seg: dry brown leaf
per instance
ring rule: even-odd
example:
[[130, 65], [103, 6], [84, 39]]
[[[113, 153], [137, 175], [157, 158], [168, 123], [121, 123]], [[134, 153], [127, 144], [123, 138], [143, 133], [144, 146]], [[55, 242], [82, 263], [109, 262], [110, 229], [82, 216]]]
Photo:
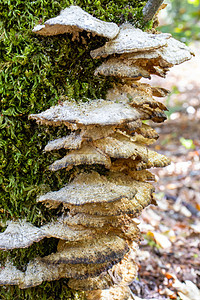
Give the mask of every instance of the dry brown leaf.
[[200, 299], [200, 291], [196, 285], [192, 282], [190, 280], [186, 280], [185, 283], [181, 283], [176, 277], [173, 285], [174, 288], [179, 291], [178, 293], [179, 297], [183, 300], [195, 300]]
[[158, 244], [161, 248], [165, 249], [169, 248], [173, 245], [172, 244], [168, 238], [168, 237], [163, 234], [156, 232], [148, 232], [148, 235], [154, 238], [154, 239], [157, 245]]

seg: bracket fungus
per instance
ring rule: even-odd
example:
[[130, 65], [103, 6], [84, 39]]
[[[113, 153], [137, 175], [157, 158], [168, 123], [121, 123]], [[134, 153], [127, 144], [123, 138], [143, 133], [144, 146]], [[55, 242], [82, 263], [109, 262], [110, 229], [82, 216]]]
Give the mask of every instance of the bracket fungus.
[[[95, 71], [95, 75], [115, 76], [122, 77], [132, 78], [136, 80], [142, 77], [151, 79], [150, 74], [154, 74], [163, 77], [165, 77], [170, 67], [184, 62], [190, 59], [194, 53], [184, 44], [171, 37], [170, 34], [159, 33], [155, 34], [143, 32], [139, 29], [133, 27], [132, 25], [121, 25], [119, 35], [114, 39], [109, 41], [103, 46], [90, 52], [92, 58], [97, 58], [110, 56], [107, 61], [102, 63]], [[118, 55], [114, 57], [113, 55]]]
[[0, 249], [5, 250], [10, 250], [18, 248], [24, 248], [28, 247], [35, 242], [37, 242], [45, 238], [55, 237], [56, 238], [69, 241], [76, 241], [89, 239], [94, 237], [96, 233], [95, 229], [78, 228], [74, 230], [68, 226], [66, 224], [60, 217], [58, 220], [46, 224], [40, 227], [33, 226], [33, 225], [25, 221], [25, 220], [17, 222], [18, 221], [10, 221], [5, 231], [0, 234]]
[[191, 59], [194, 54], [191, 50], [191, 49], [181, 42], [171, 37], [167, 40], [167, 44], [163, 47], [158, 48], [160, 49], [153, 49], [150, 51], [143, 51], [135, 53], [124, 54], [121, 58], [136, 61], [135, 63], [141, 65], [145, 63], [145, 62], [150, 64], [151, 62], [152, 67], [159, 66], [165, 68], [169, 68], [182, 63], [190, 59]]
[[171, 34], [164, 33], [158, 34], [147, 33], [127, 23], [128, 24], [121, 25], [120, 28], [119, 33], [116, 38], [109, 41], [103, 46], [90, 52], [92, 57], [92, 58], [107, 57], [108, 55], [117, 54], [132, 53], [142, 51], [147, 51], [159, 48], [163, 46], [167, 45], [167, 41], [171, 36]]
[[79, 7], [71, 5], [71, 6], [61, 11], [60, 15], [54, 18], [48, 20], [42, 25], [38, 25], [34, 27], [33, 32], [41, 35], [48, 36], [62, 34], [67, 33], [71, 33], [75, 36], [80, 32], [84, 30], [96, 35], [102, 36], [107, 38], [112, 39], [118, 34], [119, 30], [117, 24], [100, 20], [94, 17]]
[[119, 59], [115, 57], [110, 59], [109, 59], [101, 65], [96, 69], [94, 75], [114, 76], [127, 78], [131, 78], [137, 80], [142, 78], [140, 77], [149, 78], [150, 80], [150, 76], [149, 72], [144, 69], [140, 66], [137, 66], [129, 60], [119, 60]]
[[70, 129], [75, 130], [83, 128], [86, 129], [85, 126], [94, 125], [101, 127], [115, 125], [115, 126], [132, 121], [142, 118], [137, 110], [129, 108], [131, 107], [125, 103], [116, 101], [109, 101], [101, 99], [93, 100], [93, 101], [76, 103], [75, 101], [67, 102], [54, 106], [47, 110], [38, 114], [32, 114], [28, 117], [31, 119], [35, 119], [39, 124], [48, 125], [59, 126], [63, 124], [67, 126]]
[[[122, 77], [121, 81], [114, 84], [107, 92], [106, 99], [90, 99], [86, 102], [82, 101], [68, 100], [37, 114], [32, 114], [28, 117], [40, 124], [48, 126], [65, 126], [69, 134], [49, 141], [44, 150], [48, 152], [62, 149], [67, 152], [63, 158], [55, 161], [50, 165], [49, 170], [58, 172], [62, 169], [71, 170], [73, 179], [59, 190], [49, 192], [38, 197], [37, 201], [51, 209], [62, 206], [62, 216], [51, 222], [39, 227], [34, 226], [24, 220], [20, 221], [10, 221], [5, 231], [0, 233], [0, 249], [5, 250], [28, 247], [41, 239], [53, 237], [58, 239], [57, 251], [44, 257], [38, 257], [28, 263], [26, 270], [22, 272], [9, 262], [0, 271], [0, 285], [17, 285], [21, 288], [33, 287], [43, 282], [68, 278], [68, 286], [78, 290], [104, 290], [114, 285], [113, 289], [121, 289], [121, 299], [127, 299], [127, 287], [136, 274], [137, 267], [133, 260], [128, 261], [134, 248], [133, 243], [140, 241], [139, 229], [133, 219], [138, 216], [147, 205], [155, 202], [153, 196], [154, 188], [150, 181], [155, 181], [155, 176], [146, 170], [152, 167], [165, 167], [171, 162], [168, 158], [148, 148], [158, 137], [156, 131], [142, 121], [163, 122], [166, 118], [164, 111], [168, 110], [163, 103], [152, 97], [165, 97], [170, 92], [165, 89], [138, 82], [141, 77], [150, 78], [151, 73], [164, 76], [169, 67], [183, 62], [191, 58], [192, 53], [189, 48], [172, 38], [170, 34], [159, 33], [155, 34], [145, 32], [129, 24], [125, 24], [119, 27], [115, 23], [104, 22], [93, 17], [76, 6], [71, 6], [61, 12], [60, 16], [46, 21], [44, 25], [37, 25], [33, 31], [44, 36], [66, 33], [73, 33], [75, 37], [84, 30], [110, 39], [103, 47], [90, 51], [92, 58], [105, 57], [109, 56], [107, 61], [102, 63], [95, 71], [95, 75]], [[103, 165], [100, 172], [96, 165]], [[91, 165], [91, 169], [85, 166]], [[100, 295], [100, 291], [95, 292]]]

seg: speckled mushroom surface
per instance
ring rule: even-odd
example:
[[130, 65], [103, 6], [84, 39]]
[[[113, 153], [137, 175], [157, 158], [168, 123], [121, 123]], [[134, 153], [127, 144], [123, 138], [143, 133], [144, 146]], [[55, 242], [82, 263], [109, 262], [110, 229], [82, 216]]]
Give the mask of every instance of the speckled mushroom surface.
[[[117, 172], [108, 174], [108, 179], [99, 177], [98, 181], [96, 178], [89, 177], [90, 180], [87, 181], [87, 174], [82, 176], [80, 175], [75, 182], [70, 183], [65, 187], [58, 191], [48, 193], [39, 197], [38, 201], [43, 203], [50, 208], [57, 208], [61, 203], [66, 208], [70, 209], [73, 215], [78, 213], [82, 213], [100, 216], [119, 216], [125, 214], [137, 216], [140, 211], [149, 204], [151, 203], [152, 198], [152, 194], [154, 191], [152, 184], [145, 182], [139, 182], [135, 180], [130, 176], [125, 175], [122, 173]], [[126, 195], [124, 196], [125, 191]]]
[[31, 224], [24, 221], [14, 222], [13, 221], [9, 221], [7, 225], [8, 225], [5, 231], [1, 233], [0, 234], [0, 249], [6, 250], [18, 248], [22, 248], [30, 246], [33, 242], [36, 242], [44, 238], [45, 234], [41, 229], [36, 227]]
[[0, 285], [19, 285], [19, 287], [23, 289], [33, 287], [40, 285], [43, 281], [47, 281], [58, 280], [61, 278], [67, 278], [82, 279], [80, 280], [86, 279], [89, 277], [94, 277], [112, 268], [112, 266], [118, 262], [117, 259], [112, 262], [107, 262], [100, 264], [66, 264], [60, 263], [56, 264], [52, 264], [48, 261], [41, 260], [41, 258], [37, 258], [34, 260], [29, 262], [25, 271], [23, 272], [16, 268], [13, 264], [8, 262], [5, 266], [0, 272]]
[[33, 114], [28, 117], [31, 119], [35, 119], [38, 123], [46, 125], [51, 125], [58, 126], [62, 124], [68, 125], [77, 129], [76, 125], [82, 127], [80, 126], [95, 125], [103, 126], [112, 125], [119, 125], [123, 123], [140, 119], [141, 116], [137, 110], [132, 108], [132, 109], [126, 103], [113, 101], [107, 101], [102, 99], [98, 99], [93, 101], [76, 103], [75, 101], [69, 102], [65, 102], [56, 106], [54, 106], [47, 110], [38, 114]]
[[[170, 67], [190, 59], [193, 54], [188, 47], [172, 38], [170, 34], [144, 32], [128, 23], [119, 26], [114, 23], [101, 21], [77, 6], [71, 6], [60, 12], [59, 16], [47, 20], [44, 24], [34, 27], [33, 32], [40, 35], [47, 36], [70, 33], [73, 42], [79, 40], [82, 34], [91, 39], [97, 35], [105, 38], [104, 45], [99, 48], [91, 50], [85, 42], [89, 63], [101, 58], [90, 75], [114, 79], [104, 94], [99, 97], [84, 97], [78, 101], [68, 95], [62, 95], [62, 100], [56, 105], [29, 115], [35, 127], [34, 120], [40, 125], [46, 126], [46, 132], [50, 126], [61, 132], [50, 140], [44, 148], [43, 155], [50, 157], [50, 165], [48, 171], [54, 172], [56, 180], [60, 179], [64, 170], [68, 176], [68, 181], [58, 189], [41, 189], [35, 199], [36, 205], [55, 212], [52, 220], [35, 226], [24, 219], [8, 221], [5, 230], [0, 232], [0, 248], [5, 251], [28, 247], [46, 238], [55, 238], [56, 246], [47, 255], [35, 258], [19, 269], [9, 260], [0, 270], [0, 285], [17, 285], [22, 289], [37, 286], [44, 282], [68, 278], [68, 286], [76, 290], [95, 291], [86, 293], [86, 297], [100, 297], [104, 294], [99, 290], [110, 289], [106, 294], [109, 300], [125, 300], [129, 295], [128, 286], [136, 275], [137, 269], [133, 253], [141, 238], [139, 228], [134, 220], [150, 203], [155, 203], [153, 182], [156, 178], [148, 169], [156, 167], [164, 167], [170, 164], [170, 159], [148, 148], [159, 138], [157, 132], [151, 128], [151, 121], [159, 123], [166, 120], [166, 107], [162, 102], [162, 98], [168, 95], [169, 91], [161, 87], [153, 87], [138, 81], [143, 77], [150, 79], [152, 74], [164, 77]], [[117, 292], [119, 298], [114, 298]], [[160, 97], [159, 101], [153, 97]]]
[[116, 23], [102, 21], [94, 17], [79, 7], [73, 5], [61, 11], [60, 15], [56, 17], [50, 19], [45, 22], [44, 25], [38, 25], [34, 27], [33, 32], [41, 35], [48, 36], [61, 34], [68, 33], [72, 33], [75, 37], [78, 32], [82, 32], [84, 30], [96, 35], [102, 36], [111, 39], [115, 37], [119, 33], [119, 29]]
[[117, 54], [130, 53], [142, 51], [147, 51], [159, 48], [163, 46], [167, 45], [167, 41], [171, 35], [166, 33], [156, 34], [147, 33], [129, 24], [124, 24], [120, 26], [119, 33], [116, 38], [110, 41], [106, 42], [106, 44], [100, 48], [91, 51], [92, 58], [105, 57], [112, 54]]
[[135, 53], [124, 54], [121, 58], [136, 61], [136, 65], [141, 59], [141, 62], [145, 60], [152, 62], [152, 65], [157, 64], [162, 67], [172, 67], [172, 66], [180, 64], [186, 61], [191, 59], [194, 54], [188, 46], [187, 46], [183, 43], [171, 37], [167, 40], [167, 44], [165, 46], [158, 49], [154, 49], [150, 51], [143, 51]]
[[98, 173], [94, 172], [89, 174], [81, 174], [71, 183], [70, 183], [59, 191], [54, 192], [50, 192], [46, 194], [41, 196], [38, 200], [39, 202], [48, 201], [52, 201], [66, 203], [77, 206], [85, 204], [94, 203], [105, 203], [114, 202], [123, 198], [132, 199], [136, 193], [135, 185], [128, 182], [122, 182], [121, 184], [116, 180], [112, 182], [104, 176], [100, 176]]
[[58, 245], [59, 249], [58, 252], [51, 254], [48, 256], [43, 258], [42, 260], [55, 264], [60, 263], [66, 263], [77, 264], [81, 263], [92, 264], [108, 262], [116, 259], [120, 256], [121, 260], [127, 252], [128, 252], [129, 248], [125, 240], [120, 238], [116, 236], [109, 235], [107, 236], [103, 236], [98, 239], [94, 239], [90, 241], [83, 241], [75, 243], [71, 243], [65, 242], [60, 246]]
[[116, 58], [110, 58], [96, 69], [94, 75], [114, 76], [125, 78], [131, 78], [137, 80], [137, 79], [141, 79], [142, 77], [150, 79], [150, 73], [140, 66], [137, 66], [136, 64], [129, 60], [119, 60], [119, 59], [115, 57]]
[[64, 223], [62, 219], [58, 219], [57, 221], [53, 221], [44, 225], [40, 227], [36, 227], [29, 223], [24, 220], [20, 221], [9, 221], [6, 230], [0, 234], [0, 249], [5, 250], [9, 250], [19, 248], [24, 248], [28, 247], [35, 242], [37, 242], [45, 238], [55, 237], [55, 238], [64, 240], [73, 241], [85, 240], [94, 238], [97, 232], [93, 229], [78, 228], [74, 230], [73, 228], [68, 226]]
[[[194, 54], [186, 45], [167, 34], [159, 33], [155, 34], [145, 33], [135, 28], [129, 24], [130, 25], [122, 25], [118, 36], [114, 39], [105, 43], [105, 45], [95, 50], [91, 51], [91, 57], [96, 58], [105, 57], [109, 56], [108, 60], [100, 65], [95, 71], [95, 75], [113, 76], [131, 78], [137, 80], [143, 77], [151, 79], [150, 73], [161, 77], [165, 77], [170, 67], [177, 65], [191, 59]], [[133, 36], [136, 37], [133, 41]]]

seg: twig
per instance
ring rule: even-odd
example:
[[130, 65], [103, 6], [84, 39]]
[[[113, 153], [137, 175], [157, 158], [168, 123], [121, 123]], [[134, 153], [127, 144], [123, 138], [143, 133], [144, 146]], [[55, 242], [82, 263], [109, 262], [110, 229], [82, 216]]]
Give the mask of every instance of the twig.
[[146, 4], [143, 9], [143, 20], [146, 22], [150, 21], [154, 16], [163, 2], [165, 0], [148, 0]]
[[131, 289], [130, 290], [130, 286], [129, 288], [130, 294], [133, 300], [135, 299], [134, 295]]

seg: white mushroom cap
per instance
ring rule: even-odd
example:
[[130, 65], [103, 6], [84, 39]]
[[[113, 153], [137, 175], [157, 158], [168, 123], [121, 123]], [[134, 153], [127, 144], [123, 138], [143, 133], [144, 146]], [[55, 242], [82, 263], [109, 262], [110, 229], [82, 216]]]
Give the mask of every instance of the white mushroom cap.
[[134, 84], [130, 85], [126, 84], [122, 85], [118, 85], [108, 91], [106, 97], [109, 101], [114, 99], [119, 101], [123, 101], [130, 104], [132, 106], [136, 108], [141, 108], [146, 104], [153, 108], [159, 108], [162, 110], [167, 110], [166, 106], [162, 103], [154, 99], [152, 95], [153, 93], [152, 89], [147, 85], [137, 83], [139, 84]]
[[[56, 171], [65, 168], [69, 170], [75, 166], [85, 164], [87, 165], [98, 164], [104, 165], [106, 168], [110, 169], [111, 165], [111, 158], [117, 159], [122, 158], [128, 159], [128, 158], [141, 160], [144, 162], [148, 162], [148, 150], [144, 144], [150, 144], [155, 141], [151, 139], [145, 138], [141, 135], [137, 135], [133, 137], [119, 130], [111, 135], [107, 137], [96, 140], [83, 144], [80, 149], [71, 151], [65, 156], [61, 159], [56, 161], [48, 167], [50, 171]], [[151, 114], [152, 109], [151, 107], [147, 107]], [[162, 110], [159, 110], [158, 113], [162, 112]], [[145, 109], [146, 108], [146, 104], [144, 104]]]
[[31, 224], [23, 220], [24, 221], [10, 221], [8, 222], [8, 226], [4, 232], [0, 233], [0, 249], [8, 250], [9, 249], [20, 248], [24, 248], [30, 246], [33, 242], [37, 242], [46, 237], [46, 234], [39, 228], [38, 228]]
[[94, 34], [97, 35], [112, 39], [118, 34], [119, 30], [117, 24], [110, 22], [106, 22], [98, 19], [94, 17], [77, 6], [71, 6], [63, 10], [62, 10], [59, 16], [50, 19], [45, 22], [44, 25], [38, 25], [34, 27], [33, 32], [41, 35], [48, 36], [61, 34], [66, 33], [76, 33], [85, 30]]
[[92, 240], [80, 242], [72, 243], [64, 243], [60, 240], [61, 245], [58, 244], [58, 252], [51, 254], [41, 259], [44, 261], [54, 264], [64, 263], [77, 264], [83, 263], [86, 264], [92, 264], [103, 263], [112, 261], [116, 259], [122, 259], [127, 252], [128, 252], [129, 248], [125, 240], [117, 236], [111, 235], [107, 235], [107, 236], [103, 234], [103, 236], [95, 238]]
[[0, 266], [0, 285], [17, 285], [23, 282], [24, 280], [24, 272], [21, 271], [16, 268], [11, 262], [7, 262], [4, 268]]
[[146, 169], [153, 167], [163, 167], [167, 166], [171, 163], [170, 159], [163, 155], [149, 149], [148, 150], [148, 161], [146, 162], [143, 161], [138, 159], [137, 160], [127, 159], [119, 159], [112, 163], [110, 170], [114, 172], [130, 171], [132, 170], [133, 171], [137, 170], [138, 171]]
[[104, 62], [95, 70], [95, 71], [94, 75], [98, 75], [98, 74], [106, 76], [113, 76], [129, 78], [139, 79], [142, 77], [151, 79], [149, 72], [140, 66], [136, 66], [138, 65], [132, 63], [132, 61], [124, 59], [125, 60], [120, 60], [117, 58], [111, 58]]
[[[70, 211], [72, 214], [83, 213], [84, 213], [96, 216], [114, 216], [129, 215], [133, 215], [131, 216], [136, 217], [142, 212], [143, 208], [150, 204], [152, 200], [152, 186], [150, 190], [150, 187], [149, 190], [148, 194], [144, 192], [143, 200], [139, 202], [138, 200], [134, 198], [130, 200], [126, 198], [124, 198], [115, 202], [111, 203], [99, 203], [91, 205], [92, 204], [87, 204], [77, 207], [79, 206], [66, 205], [67, 209], [68, 208], [70, 207]], [[137, 183], [138, 185], [138, 180]]]
[[28, 263], [27, 268], [25, 272], [18, 270], [11, 262], [7, 262], [0, 270], [0, 285], [18, 285], [22, 289], [33, 287], [39, 285], [45, 281], [59, 280], [61, 278], [70, 278], [81, 279], [97, 276], [101, 273], [106, 271], [111, 268], [114, 264], [118, 263], [121, 259], [117, 259], [113, 261], [100, 264], [58, 264], [54, 265], [49, 263], [49, 261], [44, 261], [39, 257]]
[[[150, 183], [134, 181], [132, 177], [120, 173], [114, 174], [109, 174], [107, 179], [101, 176], [100, 181], [96, 179], [95, 173], [91, 173], [89, 177], [88, 174], [84, 174], [77, 176], [78, 183], [73, 182], [69, 184], [64, 188], [56, 192], [51, 192], [41, 196], [38, 200], [39, 202], [43, 202], [46, 206], [56, 208], [61, 202], [65, 208], [70, 209], [71, 214], [83, 213], [98, 216], [114, 216], [126, 214], [137, 216], [139, 212], [151, 202], [152, 196], [154, 189]], [[94, 182], [90, 185], [89, 181]]]
[[44, 195], [39, 197], [38, 202], [52, 202], [63, 203], [79, 206], [84, 204], [101, 203], [113, 202], [121, 199], [124, 197], [128, 199], [132, 199], [136, 192], [135, 187], [131, 186], [131, 184], [124, 184], [119, 185], [118, 182], [111, 182], [104, 177], [105, 176], [100, 176], [97, 172], [93, 172], [89, 174], [84, 173], [79, 175], [70, 183], [63, 188], [58, 191], [54, 192], [50, 192]]
[[[28, 263], [25, 273], [16, 268], [11, 262], [7, 262], [0, 270], [0, 285], [18, 285], [22, 289], [33, 287], [41, 284], [42, 282], [47, 281], [59, 280], [61, 278], [74, 278], [76, 282], [84, 282], [89, 283], [96, 282], [96, 276], [100, 275], [99, 279], [101, 279], [107, 274], [111, 281], [116, 283], [117, 279], [121, 278], [126, 283], [127, 279], [131, 279], [134, 273], [133, 268], [137, 269], [134, 262], [133, 263], [134, 258], [132, 254], [132, 250], [127, 253], [128, 249], [126, 242], [118, 237], [114, 238], [105, 237], [107, 238], [102, 238], [94, 244], [94, 249], [96, 244], [96, 251], [89, 248], [84, 249], [80, 248], [85, 245], [77, 244], [73, 253], [73, 246], [69, 248], [69, 256], [65, 258], [68, 261], [72, 261], [72, 263], [57, 263], [52, 264], [51, 261], [58, 261], [62, 256], [64, 251], [58, 252], [56, 254], [52, 254], [43, 258], [38, 257]], [[98, 254], [98, 251], [102, 251], [99, 258], [99, 259], [107, 261], [103, 263], [92, 263], [96, 260], [94, 255]], [[83, 259], [89, 260], [90, 264], [82, 263], [73, 263], [74, 261], [85, 260]], [[98, 281], [98, 286], [104, 286], [103, 281]], [[107, 262], [109, 258], [113, 260]], [[107, 252], [109, 257], [105, 256]], [[116, 277], [116, 273], [118, 273], [118, 277]], [[120, 260], [124, 257], [124, 260]], [[118, 264], [113, 267], [116, 263]]]
[[84, 291], [97, 290], [101, 290], [108, 289], [114, 285], [114, 283], [112, 279], [108, 273], [107, 272], [103, 274], [101, 274], [97, 277], [90, 278], [81, 280], [75, 279], [70, 279], [68, 283], [68, 286], [73, 289]]
[[105, 217], [99, 216], [95, 216], [83, 213], [79, 213], [75, 215], [71, 215], [70, 212], [68, 215], [63, 218], [65, 223], [70, 226], [77, 227], [77, 226], [81, 226], [93, 228], [111, 227], [115, 228], [119, 228], [123, 226], [124, 225], [132, 223], [134, 221], [129, 216], [123, 215], [119, 217], [120, 216], [112, 216], [114, 217], [108, 216], [110, 217], [104, 216]]
[[80, 149], [81, 146], [84, 141], [88, 141], [93, 140], [100, 139], [104, 137], [108, 136], [115, 132], [117, 130], [116, 127], [118, 126], [108, 126], [89, 125], [87, 126], [83, 126], [80, 133], [78, 132], [72, 132], [68, 135], [51, 141], [46, 145], [44, 150], [46, 151], [50, 151], [57, 150], [62, 148], [71, 150], [74, 149]]
[[74, 133], [71, 133], [70, 135], [60, 138], [54, 140], [49, 142], [48, 143], [45, 147], [45, 149], [44, 149], [46, 152], [49, 151], [57, 150], [62, 148], [69, 149], [78, 149], [80, 148], [83, 141], [83, 140], [82, 136]]
[[135, 61], [138, 64], [142, 63], [142, 66], [145, 62], [145, 61], [152, 64], [152, 66], [159, 66], [163, 68], [172, 67], [172, 66], [180, 64], [190, 59], [191, 59], [194, 54], [190, 48], [183, 43], [171, 37], [171, 38], [167, 39], [167, 42], [165, 46], [158, 49], [153, 49], [149, 51], [141, 50], [140, 52], [134, 53], [125, 54], [119, 58], [122, 59], [127, 59]]
[[69, 102], [65, 102], [61, 105], [57, 105], [50, 108], [45, 111], [38, 114], [32, 114], [28, 117], [31, 119], [35, 119], [39, 123], [46, 125], [53, 125], [58, 126], [62, 124], [69, 126], [72, 124], [76, 130], [76, 125], [99, 125], [103, 126], [112, 125], [119, 125], [128, 122], [136, 120], [141, 118], [140, 113], [136, 109], [132, 108], [127, 104], [122, 102], [108, 101], [99, 99], [97, 100], [92, 100], [88, 102], [82, 102], [76, 103], [75, 101]]
[[148, 161], [148, 151], [146, 147], [145, 146], [135, 142], [131, 141], [131, 138], [120, 133], [116, 133], [111, 136], [106, 138], [95, 141], [93, 143], [97, 149], [99, 149], [104, 153], [109, 156], [113, 158], [127, 158], [131, 157], [133, 159], [139, 157], [144, 161]]
[[129, 24], [123, 24], [120, 28], [119, 33], [116, 38], [108, 42], [103, 46], [90, 52], [92, 58], [106, 57], [106, 56], [114, 54], [120, 54], [136, 52], [141, 51], [147, 51], [159, 48], [165, 46], [167, 43], [167, 41], [171, 35], [162, 33], [163, 34], [153, 34], [145, 32]]
[[[125, 256], [122, 261], [115, 265], [111, 269], [97, 277], [94, 277], [82, 280], [70, 279], [68, 283], [69, 287], [80, 290], [94, 290], [98, 293], [94, 293], [97, 297], [93, 297], [88, 299], [112, 299], [123, 300], [128, 299], [129, 294], [124, 290], [126, 286], [130, 285], [137, 273], [137, 266], [135, 262], [135, 255], [134, 250], [131, 249]], [[97, 290], [108, 290], [111, 286], [115, 286], [109, 290], [105, 293], [101, 294], [106, 297], [101, 297]], [[122, 289], [121, 294], [118, 288], [120, 285]], [[114, 289], [117, 287], [116, 292]]]
[[96, 149], [92, 146], [87, 144], [80, 148], [82, 149], [74, 150], [72, 151], [61, 159], [60, 160], [56, 160], [54, 163], [49, 166], [49, 170], [54, 171], [60, 170], [61, 169], [66, 168], [66, 170], [70, 170], [73, 166], [75, 166], [83, 164], [89, 165], [94, 164], [99, 164], [103, 165], [107, 168], [109, 168], [111, 164], [111, 162], [110, 158]]
[[77, 241], [91, 239], [95, 236], [96, 232], [94, 229], [77, 228], [73, 228], [66, 225], [62, 219], [57, 220], [46, 224], [39, 228], [24, 220], [14, 221], [9, 221], [8, 226], [4, 232], [0, 233], [0, 249], [5, 250], [20, 248], [24, 248], [28, 247], [35, 242], [37, 242], [45, 238], [49, 238], [53, 237], [64, 240], [71, 241]]

